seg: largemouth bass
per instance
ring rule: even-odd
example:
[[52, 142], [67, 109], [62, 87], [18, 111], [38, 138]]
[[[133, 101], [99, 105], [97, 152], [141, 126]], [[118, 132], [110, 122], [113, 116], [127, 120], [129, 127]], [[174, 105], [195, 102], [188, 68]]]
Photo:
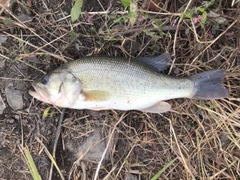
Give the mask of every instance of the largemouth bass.
[[162, 74], [161, 72], [170, 66], [171, 59], [167, 52], [157, 57], [139, 58], [129, 60], [124, 58], [110, 57], [88, 57], [66, 63], [57, 68], [43, 77], [40, 81], [36, 81], [32, 83], [35, 91], [29, 91], [30, 95], [39, 100], [56, 106], [77, 109], [81, 109], [102, 110], [106, 109], [129, 110], [139, 110], [144, 112], [157, 113], [162, 113], [170, 110], [171, 106], [165, 100], [177, 98], [206, 99], [218, 99], [228, 97], [228, 90], [220, 83], [224, 80], [225, 70], [221, 69], [204, 72], [188, 77], [173, 77]]

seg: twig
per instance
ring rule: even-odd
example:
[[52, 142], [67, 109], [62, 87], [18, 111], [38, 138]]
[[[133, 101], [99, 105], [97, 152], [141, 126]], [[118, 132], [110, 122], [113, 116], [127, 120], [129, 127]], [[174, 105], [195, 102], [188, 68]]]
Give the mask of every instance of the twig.
[[25, 81], [32, 82], [34, 80], [24, 79], [14, 78], [0, 77], [0, 79], [6, 80], [17, 81]]
[[[64, 116], [64, 114], [66, 109], [65, 107], [62, 111], [58, 124], [57, 131], [56, 130], [56, 135], [53, 147], [53, 151], [52, 155], [55, 160], [55, 155], [57, 146], [58, 140], [60, 136], [62, 124]], [[53, 166], [53, 162], [51, 162], [51, 166], [49, 174], [49, 180], [53, 179], [52, 178]]]
[[212, 41], [213, 40], [209, 41], [200, 41], [198, 37], [198, 36], [194, 23], [192, 19], [190, 19], [193, 29], [194, 34], [197, 42], [202, 44], [203, 43], [211, 43]]
[[[177, 145], [177, 148], [179, 152], [180, 156], [182, 160], [183, 165], [191, 176], [192, 176], [192, 179], [195, 180], [195, 177], [192, 172], [188, 166], [187, 161], [186, 163], [185, 158], [181, 150], [180, 146], [178, 142], [177, 136], [176, 136], [174, 128], [173, 128], [171, 120], [167, 118], [169, 120], [170, 126], [170, 131], [173, 135], [174, 138]], [[179, 159], [180, 161], [180, 158]]]
[[53, 53], [51, 53], [43, 49], [39, 49], [39, 47], [32, 44], [27, 41], [24, 40], [18, 37], [13, 35], [6, 32], [3, 33], [18, 40], [22, 42], [22, 41], [28, 45], [34, 48], [38, 49], [47, 54], [49, 54], [49, 55], [54, 57], [58, 59], [64, 61], [62, 62], [67, 62], [64, 58], [60, 56]]
[[[172, 65], [171, 66], [168, 74], [172, 73], [171, 72], [176, 59], [176, 48], [177, 36], [179, 29], [179, 28], [181, 21], [181, 16], [180, 19], [177, 24], [177, 28], [174, 36], [173, 51], [173, 54], [174, 58], [172, 62]], [[192, 1], [193, 0], [190, 0], [187, 5], [184, 11], [181, 15], [183, 16], [186, 12]]]
[[87, 179], [86, 168], [86, 164], [83, 162], [81, 162], [82, 174], [82, 180], [86, 180]]
[[164, 12], [165, 13], [161, 12], [150, 11], [142, 10], [141, 9], [137, 11], [141, 12], [151, 14], [157, 15], [156, 14], [160, 15], [164, 15], [177, 16], [181, 16], [182, 14], [183, 13], [178, 13]]
[[223, 35], [238, 21], [239, 21], [239, 17], [237, 17], [235, 21], [224, 30], [226, 31], [224, 31], [217, 37], [204, 49], [198, 54], [199, 55], [195, 57], [191, 63], [192, 64], [196, 61], [201, 54], [202, 54], [210, 47]]

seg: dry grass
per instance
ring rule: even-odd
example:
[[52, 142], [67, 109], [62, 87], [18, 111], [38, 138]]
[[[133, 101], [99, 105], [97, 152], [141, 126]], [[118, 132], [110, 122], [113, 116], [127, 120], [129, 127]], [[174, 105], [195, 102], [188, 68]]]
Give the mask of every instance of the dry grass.
[[[240, 13], [240, 3], [236, 1], [226, 1], [215, 0], [214, 4], [207, 8], [206, 12], [214, 11], [227, 21], [220, 23], [214, 17], [208, 17], [205, 23], [195, 21], [199, 13], [193, 13], [193, 19], [186, 18], [183, 13], [192, 11], [201, 6], [201, 1], [161, 1], [158, 8], [159, 12], [154, 12], [148, 8], [142, 9], [142, 1], [138, 2], [138, 16], [135, 23], [131, 24], [127, 16], [128, 8], [124, 9], [119, 1], [91, 1], [85, 4], [79, 20], [73, 23], [68, 15], [72, 6], [72, 1], [65, 0], [60, 3], [56, 1], [36, 1], [16, 2], [13, 8], [5, 8], [0, 17], [0, 34], [9, 37], [7, 41], [0, 46], [0, 60], [6, 60], [6, 68], [1, 70], [0, 78], [1, 84], [1, 92], [4, 97], [4, 86], [12, 82], [17, 85], [25, 83], [22, 89], [25, 101], [25, 109], [17, 112], [8, 107], [1, 116], [0, 140], [4, 142], [0, 147], [1, 154], [8, 152], [13, 156], [9, 158], [0, 156], [3, 166], [0, 166], [0, 175], [7, 179], [31, 179], [27, 165], [23, 166], [24, 158], [19, 151], [17, 142], [27, 146], [43, 179], [48, 179], [49, 175], [51, 162], [45, 153], [45, 148], [52, 152], [57, 123], [61, 113], [57, 110], [51, 107], [52, 116], [42, 119], [42, 110], [48, 105], [32, 100], [27, 91], [30, 85], [28, 81], [34, 79], [62, 63], [85, 56], [102, 55], [132, 57], [158, 55], [167, 50], [172, 55], [173, 63], [168, 73], [178, 76], [188, 76], [203, 71], [221, 68], [228, 70], [224, 83], [229, 91], [229, 97], [224, 99], [207, 101], [200, 100], [178, 99], [168, 101], [172, 106], [172, 111], [161, 115], [151, 114], [144, 114], [135, 111], [127, 112], [104, 111], [99, 114], [92, 114], [86, 111], [67, 110], [63, 127], [62, 136], [57, 147], [56, 158], [57, 163], [66, 179], [111, 179], [125, 179], [128, 174], [134, 174], [140, 179], [150, 179], [154, 176], [170, 162], [177, 158], [170, 167], [165, 170], [159, 179], [240, 179], [240, 173], [240, 62]], [[105, 136], [114, 139], [115, 145], [110, 146], [110, 160], [97, 163], [76, 158], [66, 147], [67, 142], [72, 144], [75, 153], [77, 147], [98, 127], [102, 127]], [[32, 18], [26, 22], [20, 21], [19, 14], [24, 14]], [[51, 179], [60, 178], [56, 170]], [[12, 118], [16, 121], [9, 125], [7, 120]]]

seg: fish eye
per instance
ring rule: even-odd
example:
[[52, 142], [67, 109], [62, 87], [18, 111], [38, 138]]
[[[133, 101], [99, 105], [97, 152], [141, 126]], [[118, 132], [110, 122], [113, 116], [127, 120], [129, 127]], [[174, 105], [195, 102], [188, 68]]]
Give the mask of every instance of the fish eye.
[[48, 76], [44, 76], [41, 81], [42, 84], [45, 85], [49, 82], [49, 77]]

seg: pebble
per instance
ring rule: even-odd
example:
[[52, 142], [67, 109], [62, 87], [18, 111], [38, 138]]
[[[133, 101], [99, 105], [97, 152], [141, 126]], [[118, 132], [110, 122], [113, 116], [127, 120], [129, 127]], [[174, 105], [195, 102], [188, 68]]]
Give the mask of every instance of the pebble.
[[95, 119], [100, 119], [101, 117], [101, 112], [99, 111], [90, 110], [86, 110], [87, 113]]
[[13, 119], [9, 119], [6, 121], [10, 124], [12, 124], [16, 121]]
[[5, 66], [5, 61], [7, 60], [0, 60], [0, 68], [4, 68]]
[[8, 38], [6, 35], [0, 34], [0, 45], [6, 42]]
[[5, 89], [5, 93], [6, 95], [7, 101], [10, 107], [14, 110], [19, 110], [23, 109], [23, 100], [21, 91], [9, 88], [10, 87], [6, 87]]
[[0, 114], [2, 114], [4, 110], [6, 107], [6, 106], [3, 100], [2, 99], [1, 94], [0, 97]]
[[14, 117], [15, 119], [19, 119], [19, 115], [16, 114]]
[[138, 180], [138, 177], [135, 175], [131, 174], [127, 174], [125, 178], [125, 180]]

